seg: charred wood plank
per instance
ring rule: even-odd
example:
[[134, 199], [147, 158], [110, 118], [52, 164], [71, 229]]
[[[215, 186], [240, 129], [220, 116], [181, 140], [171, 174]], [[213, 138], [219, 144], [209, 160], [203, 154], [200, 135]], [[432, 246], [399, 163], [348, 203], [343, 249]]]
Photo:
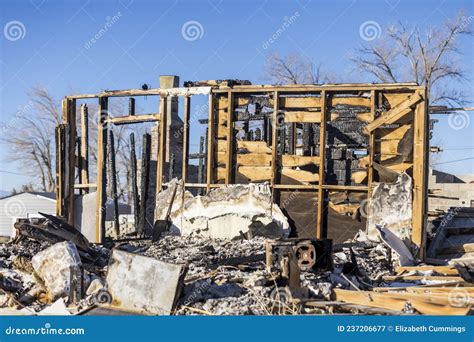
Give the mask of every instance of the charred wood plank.
[[148, 191], [150, 164], [151, 140], [151, 134], [143, 134], [142, 153], [141, 171], [140, 192], [140, 201], [139, 214], [138, 227], [137, 231], [139, 235], [145, 234], [146, 218], [146, 209], [147, 205]]
[[130, 133], [130, 145], [131, 175], [131, 192], [133, 203], [134, 215], [134, 219], [136, 227], [138, 226], [139, 218], [139, 200], [137, 180], [137, 163], [135, 145], [135, 138], [134, 133]]
[[115, 142], [114, 135], [112, 129], [109, 132], [109, 138], [110, 150], [109, 154], [110, 174], [109, 179], [110, 177], [111, 194], [113, 202], [114, 212], [114, 229], [116, 237], [120, 235], [119, 212], [118, 200], [117, 187], [116, 163], [115, 154]]

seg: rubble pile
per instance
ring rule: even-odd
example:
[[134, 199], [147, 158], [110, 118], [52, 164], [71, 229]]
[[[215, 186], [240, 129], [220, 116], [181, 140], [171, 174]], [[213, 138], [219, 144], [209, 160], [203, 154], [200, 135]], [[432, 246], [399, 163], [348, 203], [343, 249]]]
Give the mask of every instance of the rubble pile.
[[[286, 224], [273, 221], [271, 213], [263, 216], [248, 214], [265, 207], [264, 203], [271, 203], [264, 187], [246, 189], [232, 186], [209, 197], [188, 197], [187, 205], [173, 209], [177, 190], [161, 196], [163, 201], [163, 232], [153, 232], [153, 237], [138, 237], [112, 241], [105, 245], [92, 245], [82, 234], [56, 216], [37, 221], [21, 220], [15, 224], [17, 235], [13, 240], [0, 246], [0, 313], [35, 314], [98, 314], [97, 310], [108, 310], [114, 314], [124, 311], [129, 314], [168, 315], [241, 315], [358, 313], [369, 314], [468, 314], [472, 305], [472, 267], [423, 265], [415, 259], [403, 241], [384, 226], [375, 226], [381, 239], [374, 241], [362, 230], [351, 240], [335, 245], [328, 239], [303, 239], [283, 237]], [[238, 219], [219, 225], [197, 219], [194, 224], [190, 217], [215, 218], [216, 208], [225, 208], [223, 200], [226, 191], [230, 192], [232, 201], [253, 203], [257, 208], [242, 210]], [[185, 233], [172, 227], [180, 220], [179, 210], [194, 227]], [[232, 233], [212, 233], [218, 228]], [[209, 213], [202, 208], [214, 207]], [[196, 205], [203, 210], [189, 209]], [[278, 217], [282, 211], [274, 211]], [[168, 224], [169, 219], [176, 223]]]
[[[210, 239], [197, 233], [181, 236], [170, 233], [164, 233], [159, 241], [133, 241], [117, 245], [112, 254], [122, 251], [127, 255], [142, 256], [141, 265], [150, 265], [152, 259], [172, 265], [186, 265], [187, 273], [183, 280], [183, 287], [171, 313], [179, 315], [201, 314], [218, 315], [266, 315], [276, 313], [304, 313], [300, 305], [291, 306], [289, 302], [291, 296], [284, 287], [279, 287], [276, 279], [267, 269], [265, 263], [265, 237], [256, 237], [249, 239]], [[17, 243], [13, 242], [2, 245], [2, 267], [0, 275], [11, 280], [10, 287], [1, 286], [2, 291], [17, 299], [12, 303], [3, 303], [3, 307], [27, 308], [30, 313], [39, 313], [60, 298], [64, 299], [70, 313], [78, 313], [90, 306], [112, 303], [115, 295], [112, 285], [120, 283], [117, 279], [110, 278], [110, 261], [100, 260], [104, 267], [93, 267], [89, 261], [82, 262], [75, 245], [70, 242], [61, 242], [56, 244], [42, 243], [29, 239], [23, 239]], [[300, 276], [302, 286], [307, 289], [306, 297], [315, 300], [330, 300], [333, 287], [350, 289], [353, 283], [364, 289], [363, 282], [357, 280], [359, 276], [351, 265], [351, 250], [355, 251], [357, 257], [370, 258], [371, 266], [381, 268], [388, 267], [383, 256], [387, 251], [376, 245], [357, 243], [357, 247], [342, 247], [340, 252], [333, 253], [334, 269], [323, 272], [302, 272]], [[28, 273], [18, 268], [18, 264], [12, 261], [18, 259], [18, 254], [14, 253], [21, 253], [25, 263], [32, 265]], [[28, 302], [24, 302], [24, 293], [36, 287], [36, 292]], [[134, 274], [135, 284], [138, 277], [148, 278], [150, 272], [144, 269], [141, 274]], [[82, 274], [82, 280], [75, 287], [71, 282]], [[110, 253], [104, 249], [100, 252], [108, 259]], [[82, 293], [73, 298], [75, 290]], [[126, 296], [130, 297], [130, 286]]]

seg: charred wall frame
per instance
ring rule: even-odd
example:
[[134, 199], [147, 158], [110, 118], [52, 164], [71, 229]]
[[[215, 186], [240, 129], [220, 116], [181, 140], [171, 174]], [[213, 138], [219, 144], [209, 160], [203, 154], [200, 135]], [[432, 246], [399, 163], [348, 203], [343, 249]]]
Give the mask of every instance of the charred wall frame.
[[[165, 186], [166, 164], [166, 127], [167, 97], [184, 97], [184, 112], [182, 174], [186, 189], [206, 190], [230, 184], [266, 181], [270, 183], [274, 200], [278, 203], [283, 192], [311, 193], [317, 200], [310, 215], [314, 215], [314, 236], [319, 238], [327, 236], [325, 213], [330, 192], [356, 192], [370, 194], [374, 182], [383, 180], [383, 173], [407, 171], [413, 179], [412, 224], [411, 240], [424, 254], [427, 187], [428, 116], [428, 101], [426, 88], [412, 83], [398, 84], [362, 84], [263, 86], [247, 85], [138, 90], [108, 91], [97, 94], [71, 95], [62, 101], [62, 124], [57, 129], [57, 214], [67, 219], [70, 224], [74, 224], [74, 190], [97, 188], [96, 219], [97, 242], [103, 242], [105, 237], [105, 214], [107, 170], [106, 154], [108, 125], [137, 123], [154, 121], [158, 126], [159, 135], [156, 183], [157, 194]], [[344, 119], [356, 121], [367, 140], [352, 149], [364, 149], [367, 155], [349, 163], [360, 165], [360, 169], [347, 168], [351, 173], [351, 180], [330, 180], [328, 158], [333, 155], [328, 139], [344, 125]], [[97, 184], [89, 184], [87, 155], [76, 156], [76, 100], [95, 98], [99, 101]], [[192, 95], [208, 95], [208, 118], [200, 122], [207, 124], [206, 150], [198, 158], [205, 158], [205, 182], [189, 183], [189, 127]], [[107, 110], [109, 97], [134, 97], [139, 96], [160, 96], [159, 114], [138, 115], [131, 111], [127, 116], [110, 118]], [[263, 122], [262, 127], [249, 133], [249, 122], [257, 119]], [[84, 149], [88, 143], [82, 132], [81, 145]], [[79, 184], [75, 184], [76, 172], [83, 175]], [[347, 158], [341, 158], [339, 164], [347, 163]], [[81, 108], [81, 115], [87, 115], [87, 111]], [[240, 130], [237, 126], [239, 121], [244, 123]], [[251, 114], [248, 110], [250, 105], [255, 109]], [[83, 123], [81, 130], [87, 130]]]

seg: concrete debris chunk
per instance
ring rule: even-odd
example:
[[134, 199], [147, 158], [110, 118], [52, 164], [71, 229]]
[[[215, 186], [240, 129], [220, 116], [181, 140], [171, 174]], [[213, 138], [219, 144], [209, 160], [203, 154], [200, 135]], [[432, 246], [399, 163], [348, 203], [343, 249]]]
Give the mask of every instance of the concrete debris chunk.
[[183, 286], [183, 282], [187, 269], [186, 265], [180, 264], [172, 264], [146, 257], [118, 250], [114, 250], [112, 254], [108, 270], [107, 277], [108, 291], [112, 298], [112, 305], [127, 310], [148, 314], [169, 315], [173, 310], [178, 299]]
[[71, 296], [71, 290], [81, 292], [80, 286], [82, 282], [81, 280], [82, 264], [76, 247], [72, 242], [59, 242], [37, 254], [32, 259], [32, 264], [36, 273], [44, 283], [48, 291], [49, 296], [53, 301], [61, 297]]
[[[271, 237], [283, 237], [288, 235], [289, 227], [287, 218], [276, 204], [272, 203], [270, 185], [264, 184], [230, 185], [214, 189], [204, 196], [193, 197], [190, 193], [177, 190], [174, 198], [174, 202], [171, 209], [170, 218], [172, 222], [171, 231], [183, 235], [188, 235], [194, 232], [198, 232], [207, 237], [229, 239], [242, 236], [252, 230], [251, 235], [265, 235], [265, 229], [269, 230]], [[168, 200], [173, 197], [174, 190], [171, 186], [163, 196], [163, 204], [159, 207], [162, 208], [158, 217], [164, 216], [169, 206]], [[258, 226], [259, 233], [254, 232]]]

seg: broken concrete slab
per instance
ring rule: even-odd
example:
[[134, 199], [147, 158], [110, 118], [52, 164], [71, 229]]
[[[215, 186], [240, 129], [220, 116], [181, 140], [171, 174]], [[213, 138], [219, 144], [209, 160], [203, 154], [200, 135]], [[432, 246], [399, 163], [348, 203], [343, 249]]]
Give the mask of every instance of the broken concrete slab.
[[68, 241], [64, 241], [56, 244], [36, 254], [32, 259], [32, 264], [36, 273], [41, 279], [45, 285], [51, 300], [55, 300], [61, 297], [70, 296], [72, 290], [82, 293], [81, 285], [82, 283], [82, 266], [79, 254], [75, 245]]
[[[280, 232], [279, 237], [288, 236], [289, 230], [288, 220], [279, 207], [272, 202], [270, 186], [266, 183], [264, 184], [230, 185], [211, 190], [207, 195], [193, 197], [188, 194], [177, 191], [173, 205], [171, 209], [170, 218], [172, 222], [170, 230], [181, 235], [187, 235], [198, 232], [204, 236], [214, 238], [232, 239], [247, 233], [257, 224], [261, 227], [270, 227], [272, 236], [275, 236], [275, 226], [270, 224], [275, 223]], [[168, 197], [172, 196], [170, 188]]]
[[167, 315], [171, 314], [175, 306], [183, 286], [183, 282], [187, 269], [186, 264], [173, 264], [161, 261], [155, 259], [118, 250], [114, 250], [111, 257], [107, 275], [107, 289], [112, 297], [112, 305], [119, 308], [148, 314]]
[[410, 240], [412, 223], [412, 178], [406, 173], [401, 173], [394, 183], [375, 183], [369, 202], [368, 219], [367, 229], [368, 233], [368, 238], [373, 241], [380, 241], [379, 235], [376, 227], [377, 225], [385, 227], [389, 229], [397, 236], [404, 241]]

